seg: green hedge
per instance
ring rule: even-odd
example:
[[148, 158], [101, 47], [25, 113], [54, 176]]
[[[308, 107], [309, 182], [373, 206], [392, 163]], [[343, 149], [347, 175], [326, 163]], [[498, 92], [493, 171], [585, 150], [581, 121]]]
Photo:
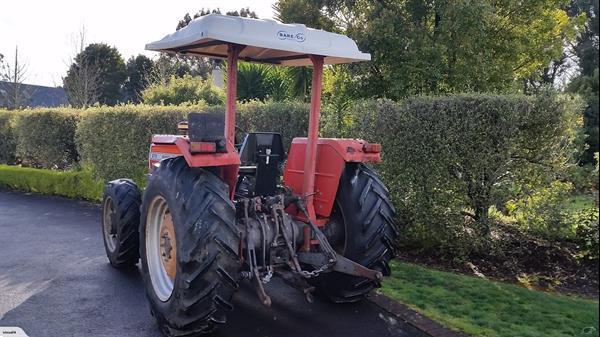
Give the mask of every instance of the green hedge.
[[344, 134], [382, 143], [383, 162], [378, 168], [391, 192], [392, 197], [403, 223], [410, 224], [405, 234], [421, 246], [474, 249], [480, 238], [486, 238], [492, 222], [487, 216], [491, 205], [501, 209], [507, 200], [526, 194], [556, 178], [574, 152], [577, 138], [579, 101], [566, 96], [544, 95], [533, 97], [518, 95], [461, 95], [437, 98], [424, 97], [407, 100], [399, 104], [387, 100], [367, 101], [356, 104], [344, 117]]
[[[113, 107], [94, 107], [83, 110], [71, 109], [35, 109], [12, 112], [0, 111], [0, 136], [3, 141], [0, 146], [0, 163], [13, 163], [17, 161], [29, 166], [48, 168], [67, 168], [79, 161], [92, 168], [95, 175], [106, 181], [122, 177], [130, 177], [140, 181], [147, 170], [147, 157], [152, 134], [169, 133], [177, 133], [177, 123], [186, 118], [188, 112], [221, 111], [225, 109], [221, 106], [210, 107], [203, 103], [193, 105], [166, 106], [154, 105], [124, 105]], [[272, 103], [251, 102], [238, 105], [237, 125], [240, 131], [273, 131], [282, 133], [285, 144], [289, 146], [293, 137], [306, 135], [308, 120], [308, 104], [296, 102], [280, 102]], [[238, 132], [240, 141], [243, 133]]]
[[0, 111], [0, 164], [14, 164], [16, 157], [16, 151], [17, 141], [14, 129], [14, 113], [7, 111]]
[[[335, 112], [324, 107], [321, 128], [322, 135], [361, 138], [383, 144], [383, 162], [376, 167], [390, 191], [399, 216], [399, 223], [407, 224], [404, 243], [414, 242], [420, 247], [454, 251], [458, 249], [473, 249], [479, 238], [488, 236], [493, 221], [487, 218], [491, 207], [502, 211], [509, 200], [526, 197], [542, 186], [546, 186], [559, 175], [575, 152], [580, 125], [578, 121], [579, 101], [566, 96], [548, 95], [532, 96], [510, 95], [457, 95], [445, 97], [418, 97], [398, 103], [387, 100], [371, 100], [353, 103], [347, 111]], [[11, 112], [15, 117], [6, 118], [6, 113], [0, 113], [0, 136], [9, 139], [16, 132], [16, 160], [45, 167], [72, 165], [79, 155], [80, 164], [91, 169], [95, 177], [105, 180], [126, 177], [142, 182], [147, 169], [147, 159], [151, 134], [175, 133], [177, 123], [191, 111], [223, 111], [223, 106], [211, 107], [199, 104], [183, 106], [124, 105], [113, 107], [95, 107], [84, 110], [60, 109], [46, 109]], [[309, 106], [299, 102], [251, 102], [238, 105], [237, 125], [240, 131], [281, 131], [286, 147], [294, 136], [306, 136]], [[3, 143], [0, 158], [13, 158], [10, 142]]]
[[102, 181], [94, 178], [89, 170], [63, 171], [30, 168], [15, 166], [0, 165], [0, 187], [32, 192], [82, 199], [97, 201], [101, 200], [103, 185]]
[[305, 137], [308, 129], [309, 105], [305, 103], [292, 101], [286, 102], [273, 102], [265, 103], [256, 101], [239, 105], [238, 109], [237, 124], [240, 130], [248, 132], [255, 131], [269, 131], [281, 133], [286, 150], [294, 137]]
[[[176, 124], [186, 117], [189, 112], [213, 111], [223, 111], [223, 107], [209, 107], [202, 104], [187, 106], [164, 106], [126, 105], [110, 108], [91, 108], [80, 114], [80, 120], [77, 128], [76, 137], [77, 146], [83, 163], [92, 167], [97, 175], [105, 180], [128, 177], [140, 180], [147, 171], [147, 159], [151, 135], [163, 133], [173, 134], [177, 132]], [[240, 130], [249, 131], [273, 131], [282, 133], [286, 147], [290, 144], [293, 137], [306, 135], [309, 108], [306, 104], [297, 102], [269, 103], [250, 102], [238, 106], [237, 124]]]
[[185, 118], [188, 112], [208, 110], [205, 105], [182, 106], [144, 106], [124, 105], [110, 108], [104, 107], [88, 109], [81, 115], [76, 134], [76, 142], [83, 163], [93, 168], [95, 174], [106, 181], [124, 177], [133, 178], [139, 181], [147, 171], [148, 153], [152, 134], [159, 134], [164, 133], [173, 134], [177, 132], [177, 123]]
[[14, 128], [17, 141], [16, 154], [20, 161], [29, 166], [45, 168], [67, 168], [74, 164], [78, 158], [77, 152], [74, 140], [74, 136], [78, 118], [77, 112], [69, 109], [37, 109], [35, 110], [27, 110], [15, 113], [14, 122]]

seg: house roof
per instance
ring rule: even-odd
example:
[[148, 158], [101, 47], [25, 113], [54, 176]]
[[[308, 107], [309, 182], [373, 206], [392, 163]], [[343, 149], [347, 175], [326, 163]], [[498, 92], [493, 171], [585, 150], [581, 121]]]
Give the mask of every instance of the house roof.
[[[56, 107], [66, 105], [68, 104], [68, 99], [65, 90], [59, 87], [51, 87], [26, 84], [21, 84], [21, 93], [23, 101], [23, 105], [29, 107]], [[0, 81], [0, 107], [7, 107], [8, 103], [3, 100], [6, 93], [10, 92], [13, 85], [11, 82]]]
[[309, 28], [301, 24], [285, 24], [269, 19], [255, 19], [211, 14], [194, 19], [185, 27], [156, 41], [146, 45], [147, 50], [175, 53], [192, 54], [217, 58], [226, 58], [229, 43], [247, 46], [240, 53], [240, 59], [246, 61], [293, 66], [304, 66], [312, 64], [308, 55], [317, 55], [324, 56], [325, 64], [333, 64], [357, 62], [370, 60], [370, 54], [361, 52], [354, 41], [346, 36], [321, 30]]

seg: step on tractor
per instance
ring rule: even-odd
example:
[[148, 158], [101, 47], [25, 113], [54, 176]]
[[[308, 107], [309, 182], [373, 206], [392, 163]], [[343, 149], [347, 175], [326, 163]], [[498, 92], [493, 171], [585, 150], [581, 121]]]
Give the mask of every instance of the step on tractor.
[[[279, 277], [288, 284], [302, 291], [309, 302], [317, 295], [335, 302], [353, 302], [361, 300], [391, 272], [388, 263], [393, 256], [397, 234], [394, 223], [394, 211], [388, 191], [376, 173], [366, 164], [381, 162], [381, 146], [364, 140], [318, 138], [323, 65], [368, 61], [371, 55], [359, 51], [355, 42], [346, 36], [309, 28], [303, 25], [211, 14], [193, 20], [186, 27], [147, 45], [145, 49], [173, 54], [194, 55], [227, 60], [226, 103], [225, 113], [205, 112], [190, 113], [187, 120], [179, 123], [179, 135], [154, 135], [150, 146], [148, 182], [143, 192], [129, 178], [112, 181], [105, 186], [102, 209], [102, 227], [106, 253], [111, 264], [116, 268], [130, 267], [139, 261], [151, 312], [166, 336], [190, 336], [210, 332], [218, 325], [226, 322], [226, 313], [233, 309], [232, 298], [242, 281], [250, 281], [261, 303], [270, 307], [271, 299], [264, 287], [273, 277]], [[280, 134], [273, 132], [249, 132], [240, 144], [236, 144], [236, 96], [238, 60], [280, 66], [312, 66], [311, 104], [307, 138], [294, 138], [287, 154]]]

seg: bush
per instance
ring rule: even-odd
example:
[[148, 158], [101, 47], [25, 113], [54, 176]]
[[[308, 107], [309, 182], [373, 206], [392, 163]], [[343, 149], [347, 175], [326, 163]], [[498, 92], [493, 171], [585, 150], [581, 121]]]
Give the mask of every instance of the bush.
[[178, 105], [184, 103], [190, 104], [199, 103], [205, 103], [209, 105], [224, 105], [225, 97], [223, 90], [218, 88], [212, 84], [211, 80], [203, 80], [198, 77], [193, 77], [190, 75], [185, 75], [182, 77], [171, 77], [168, 83], [164, 84], [160, 83], [151, 85], [142, 92], [142, 100], [145, 104], [164, 105]]
[[21, 111], [15, 114], [15, 126], [14, 128], [17, 140], [16, 155], [21, 162], [29, 166], [45, 168], [65, 168], [74, 164], [78, 158], [74, 140], [75, 129], [77, 122], [77, 115], [73, 110], [63, 109], [38, 109]]
[[83, 163], [93, 168], [95, 175], [106, 181], [119, 178], [132, 178], [142, 182], [143, 175], [148, 172], [147, 164], [149, 148], [152, 134], [177, 134], [177, 123], [187, 117], [187, 113], [193, 111], [200, 112], [206, 110], [206, 106], [201, 104], [189, 106], [163, 106], [125, 105], [114, 107], [101, 107], [88, 109], [82, 116], [77, 128], [76, 141]]
[[101, 200], [103, 187], [103, 183], [93, 178], [90, 170], [60, 171], [12, 166], [0, 165], [0, 186], [23, 191], [63, 196], [71, 198], [77, 198], [97, 201]]
[[568, 169], [566, 178], [569, 182], [573, 183], [575, 190], [579, 193], [588, 193], [593, 190], [598, 188], [598, 174], [594, 166], [595, 165], [587, 164], [582, 166], [578, 165], [574, 165]]
[[14, 128], [14, 113], [7, 111], [0, 111], [0, 164], [14, 164], [16, 159], [16, 148], [17, 142], [15, 133]]
[[[565, 164], [571, 156], [573, 141], [577, 132], [577, 101], [563, 96], [542, 95], [538, 97], [486, 95], [460, 95], [439, 98], [421, 97], [398, 103], [387, 100], [374, 100], [358, 102], [347, 109], [336, 109], [332, 112], [325, 108], [321, 128], [323, 135], [361, 138], [383, 144], [383, 163], [376, 166], [391, 194], [399, 216], [398, 222], [406, 225], [404, 233], [404, 244], [418, 248], [433, 249], [442, 253], [466, 255], [489, 233], [493, 221], [488, 218], [488, 210], [493, 206], [505, 213], [507, 200], [521, 200], [549, 186], [559, 172], [564, 178]], [[222, 106], [210, 108], [202, 103], [194, 105], [167, 106], [129, 105], [90, 108], [85, 110], [37, 110], [13, 112], [19, 116], [13, 120], [24, 127], [17, 132], [18, 148], [26, 148], [23, 144], [41, 144], [64, 152], [74, 140], [57, 143], [58, 133], [69, 138], [60, 121], [78, 121], [76, 135], [77, 150], [85, 167], [90, 167], [95, 176], [105, 180], [126, 177], [142, 182], [147, 169], [147, 158], [151, 135], [158, 133], [176, 133], [176, 124], [192, 111], [224, 111]], [[294, 137], [306, 135], [310, 105], [298, 102], [253, 102], [238, 105], [237, 126], [243, 131], [273, 131], [282, 133], [286, 148]], [[560, 227], [569, 221], [551, 223], [552, 219], [544, 218], [530, 228]], [[50, 151], [28, 150], [16, 154], [45, 153]]]
[[574, 237], [574, 224], [571, 212], [569, 212], [567, 205], [568, 199], [573, 189], [573, 185], [568, 182], [553, 181], [548, 187], [538, 189], [529, 195], [514, 201], [509, 201], [506, 206], [509, 216], [513, 216], [517, 222], [524, 230], [537, 236], [553, 239], [570, 237]]
[[309, 104], [294, 101], [280, 102], [272, 102], [266, 103], [254, 101], [244, 104], [238, 106], [237, 126], [242, 130], [246, 132], [259, 131], [271, 131], [281, 133], [285, 148], [288, 149], [291, 142], [294, 137], [305, 137], [308, 129], [309, 109]]
[[459, 95], [439, 98], [423, 97], [407, 100], [399, 104], [386, 100], [360, 102], [348, 111], [343, 120], [343, 134], [381, 143], [383, 148], [383, 163], [377, 167], [390, 191], [400, 217], [400, 222], [407, 223], [405, 234], [408, 243], [415, 242], [418, 247], [447, 247], [452, 250], [458, 249], [457, 238], [469, 238], [466, 243], [471, 247], [475, 244], [470, 238], [486, 238], [491, 230], [488, 215], [491, 206], [504, 204], [514, 193], [514, 185], [531, 184], [544, 185], [551, 175], [562, 170], [572, 152], [572, 144], [576, 135], [578, 101], [563, 96], [543, 95], [538, 97], [487, 95]]
[[587, 209], [579, 211], [575, 214], [574, 218], [576, 226], [576, 238], [579, 245], [581, 258], [598, 261], [600, 252], [599, 225], [599, 215], [598, 208], [587, 208]]
[[[96, 175], [106, 181], [125, 177], [132, 178], [139, 182], [143, 181], [143, 175], [148, 172], [147, 163], [149, 146], [152, 134], [172, 134], [177, 132], [177, 123], [187, 117], [188, 112], [223, 111], [223, 107], [208, 107], [202, 104], [187, 106], [168, 106], [126, 105], [114, 107], [102, 107], [87, 109], [81, 116], [76, 135], [77, 146], [83, 163], [92, 167]], [[293, 136], [304, 135], [307, 129], [308, 109], [306, 104], [292, 102], [282, 103], [266, 103], [253, 102], [238, 105], [238, 125], [240, 129], [250, 131], [273, 131], [282, 133], [285, 144], [289, 145]]]

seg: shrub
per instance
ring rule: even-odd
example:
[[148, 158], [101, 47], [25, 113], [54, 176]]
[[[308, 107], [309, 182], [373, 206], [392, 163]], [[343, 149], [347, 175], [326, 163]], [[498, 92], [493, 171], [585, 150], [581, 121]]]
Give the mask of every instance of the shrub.
[[439, 98], [421, 97], [407, 100], [399, 104], [386, 100], [360, 102], [348, 111], [343, 124], [347, 135], [381, 143], [383, 147], [383, 163], [377, 167], [390, 191], [401, 221], [408, 224], [405, 236], [410, 244], [412, 239], [421, 247], [444, 246], [455, 247], [457, 237], [485, 238], [490, 231], [489, 209], [493, 205], [501, 205], [513, 195], [514, 186], [527, 183], [542, 185], [547, 181], [547, 176], [562, 170], [572, 152], [572, 144], [576, 135], [578, 101], [563, 96], [543, 95], [538, 97], [487, 95], [459, 95]]
[[17, 141], [16, 153], [19, 160], [24, 164], [35, 167], [52, 168], [65, 168], [70, 166], [76, 162], [78, 157], [74, 141], [74, 137], [77, 120], [77, 115], [73, 110], [63, 109], [37, 109], [35, 110], [27, 110], [16, 113], [15, 118], [15, 130]]
[[280, 102], [272, 102], [266, 103], [254, 101], [244, 104], [238, 106], [237, 126], [242, 130], [246, 132], [259, 131], [271, 131], [281, 133], [285, 148], [288, 149], [291, 142], [294, 137], [305, 137], [308, 129], [309, 105], [304, 103], [294, 101]]
[[580, 193], [588, 193], [594, 189], [598, 189], [598, 172], [596, 172], [595, 168], [592, 164], [587, 164], [582, 166], [578, 165], [573, 165], [568, 169], [566, 178], [569, 182], [573, 183], [575, 190]]
[[160, 83], [154, 84], [150, 86], [142, 92], [142, 100], [145, 104], [174, 105], [185, 103], [191, 104], [203, 102], [209, 105], [219, 105], [224, 104], [225, 96], [223, 90], [218, 88], [212, 84], [211, 80], [203, 80], [198, 77], [193, 77], [190, 75], [185, 75], [182, 77], [171, 77], [168, 83], [164, 84]]
[[597, 261], [599, 258], [600, 250], [599, 227], [599, 215], [598, 208], [587, 208], [576, 213], [574, 217], [576, 228], [576, 236], [579, 246], [581, 258], [593, 260]]
[[101, 200], [103, 185], [101, 181], [93, 178], [89, 169], [69, 171], [61, 171], [42, 169], [28, 168], [16, 166], [12, 166], [0, 165], [0, 186], [30, 192], [34, 192], [52, 195], [58, 195], [73, 198], [77, 198], [97, 201]]
[[14, 128], [14, 113], [7, 111], [0, 111], [0, 164], [13, 164], [16, 159], [16, 147], [17, 143]]
[[177, 134], [177, 123], [186, 118], [188, 112], [206, 110], [206, 106], [201, 104], [189, 106], [163, 106], [125, 105], [114, 107], [99, 107], [86, 110], [82, 116], [77, 128], [76, 141], [83, 163], [92, 167], [96, 175], [105, 180], [110, 180], [120, 178], [133, 178], [140, 181], [147, 170], [148, 153], [152, 134]]
[[[133, 178], [138, 181], [142, 181], [143, 176], [147, 171], [147, 158], [152, 134], [168, 133], [172, 134], [177, 132], [177, 123], [187, 117], [188, 112], [215, 111], [223, 111], [223, 107], [208, 107], [204, 104], [172, 106], [125, 105], [114, 107], [99, 107], [87, 109], [81, 116], [76, 135], [77, 146], [83, 163], [93, 168], [95, 174], [104, 180], [109, 180], [125, 177]], [[252, 102], [238, 105], [238, 125], [240, 129], [248, 131], [273, 131], [282, 133], [285, 144], [289, 145], [293, 137], [305, 135], [308, 122], [308, 108], [306, 104], [293, 102], [277, 103], [267, 103]]]
[[280, 67], [268, 65], [245, 62], [240, 62], [238, 66], [237, 93], [237, 97], [239, 101], [244, 102], [255, 100], [259, 100], [264, 101], [270, 99], [277, 101], [282, 101], [290, 96], [289, 92], [290, 78], [284, 70]]
[[554, 181], [547, 187], [538, 189], [529, 195], [524, 196], [517, 200], [507, 202], [508, 215], [513, 216], [521, 227], [525, 230], [535, 235], [553, 239], [558, 238], [572, 237], [574, 233], [574, 224], [571, 213], [566, 206], [569, 197], [573, 189], [573, 185], [568, 182]]

